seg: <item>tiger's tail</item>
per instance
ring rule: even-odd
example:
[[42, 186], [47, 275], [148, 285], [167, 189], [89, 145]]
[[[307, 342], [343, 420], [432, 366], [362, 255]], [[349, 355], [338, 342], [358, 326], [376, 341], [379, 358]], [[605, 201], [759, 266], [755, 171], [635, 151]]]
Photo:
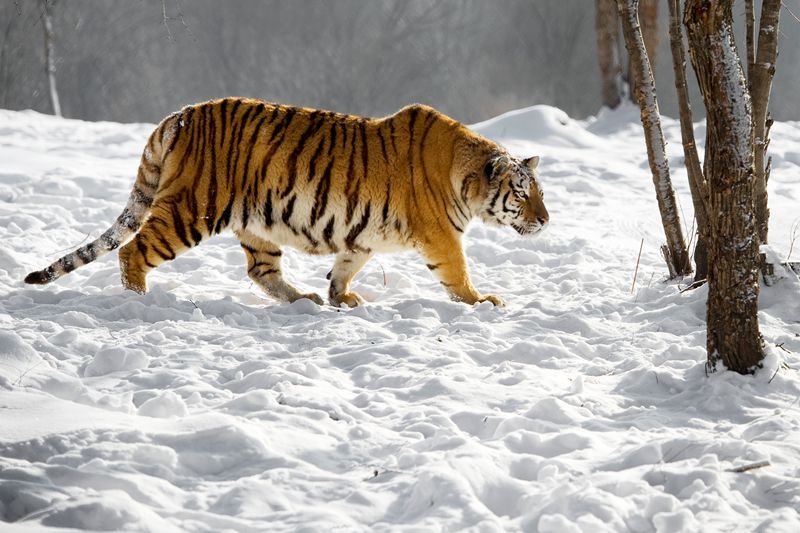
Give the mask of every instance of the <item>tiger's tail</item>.
[[180, 113], [176, 113], [166, 118], [153, 132], [142, 155], [135, 183], [128, 199], [126, 206], [111, 226], [95, 240], [60, 258], [42, 270], [32, 272], [25, 277], [25, 283], [43, 285], [51, 282], [109, 253], [132, 239], [148, 216], [160, 182], [163, 160], [173, 143], [179, 128]]

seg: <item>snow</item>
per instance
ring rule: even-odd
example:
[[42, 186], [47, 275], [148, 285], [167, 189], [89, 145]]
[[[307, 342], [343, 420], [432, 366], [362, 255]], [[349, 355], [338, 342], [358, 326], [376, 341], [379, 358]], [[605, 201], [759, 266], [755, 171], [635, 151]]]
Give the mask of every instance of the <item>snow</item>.
[[[545, 105], [518, 110], [474, 126], [521, 156], [538, 155], [552, 225], [538, 239], [524, 239], [511, 230], [473, 223], [464, 241], [474, 284], [482, 291], [504, 297], [507, 308], [451, 303], [418, 257], [411, 253], [376, 256], [353, 283], [369, 305], [341, 310], [303, 300], [287, 305], [270, 300], [248, 282], [243, 254], [231, 235], [218, 236], [149, 275], [152, 292], [141, 296], [121, 289], [115, 253], [42, 288], [23, 285], [22, 277], [105, 230], [124, 207], [151, 124], [92, 123], [0, 109], [0, 521], [2, 531], [93, 530], [158, 531], [643, 531], [800, 531], [800, 305], [798, 276], [788, 271], [775, 286], [761, 288], [759, 318], [769, 355], [755, 376], [705, 371], [705, 288], [682, 292], [690, 280], [668, 283], [659, 247], [663, 239], [637, 108], [627, 105], [581, 122]], [[772, 130], [770, 257], [788, 257], [800, 198], [800, 123], [775, 123]], [[301, 288], [324, 294], [331, 260], [288, 251], [284, 261], [286, 275]], [[677, 121], [663, 118], [667, 151], [687, 233], [691, 234], [691, 207]], [[634, 291], [630, 292], [641, 239], [645, 239]], [[738, 473], [733, 468], [768, 460], [769, 466]]]

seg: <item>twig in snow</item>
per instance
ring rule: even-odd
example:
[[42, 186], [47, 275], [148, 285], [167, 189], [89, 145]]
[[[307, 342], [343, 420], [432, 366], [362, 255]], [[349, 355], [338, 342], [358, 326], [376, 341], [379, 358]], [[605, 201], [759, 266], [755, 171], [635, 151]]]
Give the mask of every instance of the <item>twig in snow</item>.
[[770, 466], [770, 461], [760, 461], [758, 462], [740, 466], [732, 469], [728, 469], [727, 472], [740, 473], [746, 472], [748, 471], [765, 467]]
[[640, 248], [638, 253], [636, 265], [632, 284], [630, 291], [632, 295], [634, 293], [635, 285], [639, 267], [642, 250], [643, 248], [644, 239], [643, 237], [640, 244]]
[[800, 218], [797, 218], [792, 224], [790, 235], [790, 244], [789, 249], [786, 261], [788, 262], [790, 260], [793, 250], [794, 245], [796, 241], [799, 236], [800, 230]]
[[697, 288], [705, 284], [708, 281], [705, 279], [701, 280], [699, 280], [692, 283], [678, 292], [682, 293]]
[[782, 7], [787, 10], [792, 17], [799, 23], [800, 23], [800, 18], [787, 6], [785, 2], [781, 2]]
[[54, 252], [56, 254], [60, 254], [67, 251], [71, 251], [82, 245], [89, 238], [90, 234], [91, 233], [86, 233], [83, 239], [78, 243], [74, 245], [72, 245], [68, 247]]

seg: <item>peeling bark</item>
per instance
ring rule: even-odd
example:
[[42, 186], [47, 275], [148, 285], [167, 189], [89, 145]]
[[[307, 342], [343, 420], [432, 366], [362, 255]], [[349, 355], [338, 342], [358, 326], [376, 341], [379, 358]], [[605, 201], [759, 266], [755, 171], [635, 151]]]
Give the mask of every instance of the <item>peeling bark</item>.
[[695, 267], [695, 282], [707, 279], [708, 201], [708, 191], [698, 154], [694, 135], [692, 114], [685, 72], [686, 59], [682, 32], [679, 15], [680, 11], [680, 0], [667, 0], [669, 9], [669, 31], [673, 66], [680, 113], [679, 112], [683, 148], [697, 226], [697, 239], [694, 253]]
[[655, 83], [648, 59], [637, 16], [638, 0], [617, 0], [627, 50], [631, 59], [632, 73], [636, 80], [635, 87], [635, 96], [640, 109], [640, 115], [644, 130], [649, 162], [669, 253], [664, 254], [667, 259], [670, 272], [673, 277], [687, 275], [693, 272], [682, 230], [674, 192], [671, 183], [655, 88]]
[[704, 172], [709, 188], [709, 263], [707, 317], [707, 339], [708, 367], [712, 371], [720, 360], [729, 369], [742, 373], [752, 373], [765, 356], [757, 318], [759, 286], [759, 240], [756, 232], [752, 138], [753, 126], [749, 93], [734, 41], [731, 22], [732, 0], [687, 0], [684, 21], [689, 42], [689, 54], [700, 86], [707, 112], [707, 141]]

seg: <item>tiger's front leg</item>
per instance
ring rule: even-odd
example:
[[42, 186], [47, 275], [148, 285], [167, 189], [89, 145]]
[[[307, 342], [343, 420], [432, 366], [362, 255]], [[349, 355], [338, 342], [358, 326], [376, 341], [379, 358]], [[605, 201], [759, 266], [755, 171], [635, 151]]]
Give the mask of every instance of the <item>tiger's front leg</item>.
[[260, 238], [246, 231], [238, 231], [236, 234], [247, 257], [248, 275], [261, 289], [274, 298], [285, 301], [292, 302], [304, 298], [310, 299], [319, 305], [324, 303], [321, 297], [314, 293], [302, 293], [283, 279], [281, 268], [281, 259], [282, 253], [279, 247], [273, 243]]
[[434, 243], [426, 243], [420, 247], [420, 253], [425, 260], [428, 268], [440, 281], [445, 288], [452, 300], [471, 304], [488, 301], [497, 306], [505, 306], [504, 302], [500, 297], [493, 295], [481, 295], [475, 288], [471, 282], [467, 268], [466, 258], [459, 240], [455, 237], [450, 239], [441, 238]]
[[372, 253], [343, 252], [336, 255], [334, 266], [328, 276], [330, 280], [329, 295], [329, 300], [331, 304], [338, 307], [343, 303], [350, 307], [354, 307], [366, 303], [361, 296], [354, 292], [350, 292], [350, 284], [355, 275], [359, 272], [372, 255]]

